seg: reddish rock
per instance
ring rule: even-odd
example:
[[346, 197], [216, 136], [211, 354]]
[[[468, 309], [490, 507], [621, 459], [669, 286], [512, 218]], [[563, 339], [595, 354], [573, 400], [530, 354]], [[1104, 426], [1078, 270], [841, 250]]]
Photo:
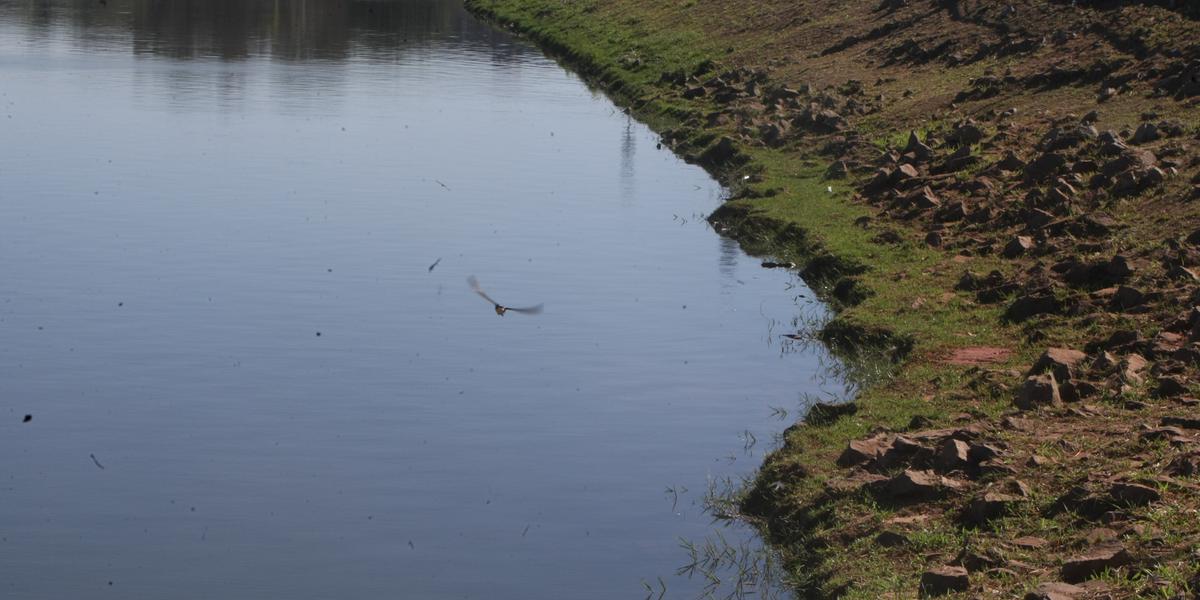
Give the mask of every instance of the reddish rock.
[[1033, 249], [1036, 245], [1031, 237], [1027, 236], [1016, 236], [1003, 248], [1002, 255], [1006, 258], [1015, 258]]
[[1086, 593], [1085, 588], [1061, 582], [1047, 582], [1038, 585], [1036, 589], [1028, 593], [1024, 596], [1024, 600], [1074, 600]]
[[1165, 472], [1169, 475], [1180, 477], [1191, 477], [1200, 475], [1200, 452], [1193, 452], [1188, 454], [1177, 457], [1166, 467]]
[[1109, 490], [1109, 495], [1116, 504], [1123, 506], [1144, 506], [1161, 499], [1161, 494], [1154, 488], [1140, 484], [1124, 482], [1117, 482], [1112, 485]]
[[1092, 548], [1084, 553], [1066, 560], [1063, 564], [1061, 572], [1062, 577], [1066, 582], [1076, 583], [1086, 580], [1108, 569], [1116, 568], [1130, 563], [1133, 559], [1121, 544], [1106, 544]]
[[1186, 380], [1179, 376], [1172, 375], [1168, 376], [1162, 376], [1157, 379], [1158, 386], [1154, 393], [1158, 397], [1172, 397], [1184, 395], [1188, 392], [1188, 388]]
[[1200, 418], [1192, 418], [1167, 416], [1161, 419], [1161, 424], [1164, 426], [1173, 426], [1188, 429], [1200, 429]]
[[903, 164], [898, 167], [894, 174], [896, 181], [901, 182], [914, 179], [919, 178], [920, 174], [915, 167], [910, 164]]
[[847, 447], [836, 461], [838, 465], [844, 467], [856, 466], [876, 460], [891, 448], [891, 437], [885, 434], [879, 434], [868, 438], [850, 441]]
[[974, 525], [983, 525], [992, 520], [1008, 514], [1012, 507], [1026, 500], [1019, 496], [990, 491], [971, 500], [964, 510], [961, 517], [963, 522]]
[[872, 489], [878, 498], [889, 501], [911, 501], [937, 497], [958, 486], [953, 480], [948, 480], [937, 475], [932, 471], [907, 469], [900, 474], [886, 481], [873, 485]]
[[1049, 544], [1048, 540], [1042, 538], [1031, 536], [1024, 536], [1012, 540], [1012, 544], [1020, 548], [1029, 549], [1036, 549], [1044, 547]]
[[952, 439], [945, 439], [938, 448], [936, 459], [936, 464], [939, 470], [946, 472], [965, 469], [969, 466], [970, 462], [968, 457], [970, 448], [968, 444], [960, 440]]
[[1080, 351], [1066, 348], [1048, 348], [1035, 362], [1028, 374], [1035, 375], [1040, 373], [1049, 372], [1053, 374], [1057, 382], [1066, 382], [1075, 378], [1083, 361], [1087, 358], [1086, 354]]
[[1052, 373], [1028, 377], [1020, 389], [1014, 403], [1020, 410], [1032, 410], [1044, 406], [1056, 406], [1062, 403], [1057, 383]]
[[951, 566], [944, 566], [931, 569], [923, 573], [920, 580], [920, 592], [922, 597], [941, 596], [952, 592], [969, 590], [969, 577], [966, 568]]
[[1148, 364], [1145, 358], [1138, 354], [1131, 354], [1122, 359], [1120, 366], [1121, 378], [1128, 383], [1141, 383], [1142, 379], [1140, 373], [1146, 368]]
[[900, 533], [888, 530], [885, 530], [876, 536], [875, 541], [878, 544], [885, 547], [894, 547], [907, 545], [909, 541], [907, 537]]

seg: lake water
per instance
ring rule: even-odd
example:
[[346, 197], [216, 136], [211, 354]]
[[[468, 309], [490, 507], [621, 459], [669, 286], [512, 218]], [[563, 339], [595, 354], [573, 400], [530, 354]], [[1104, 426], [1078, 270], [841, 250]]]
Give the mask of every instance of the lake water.
[[[693, 597], [706, 582], [673, 575], [689, 559], [678, 543], [720, 533], [735, 542], [750, 535], [743, 527], [716, 527], [701, 506], [708, 480], [748, 475], [787, 423], [772, 407], [800, 411], [802, 394], [838, 389], [821, 383], [820, 355], [781, 345], [779, 335], [823, 311], [793, 274], [765, 268], [703, 224], [723, 192], [706, 174], [657, 147], [655, 136], [536, 49], [474, 20], [454, 1], [0, 0], [0, 457], [0, 596], [7, 598], [362, 598], [601, 599], [646, 597], [644, 582], [674, 598]], [[465, 283], [473, 273], [496, 301], [517, 306], [545, 303], [543, 315], [498, 314]]]

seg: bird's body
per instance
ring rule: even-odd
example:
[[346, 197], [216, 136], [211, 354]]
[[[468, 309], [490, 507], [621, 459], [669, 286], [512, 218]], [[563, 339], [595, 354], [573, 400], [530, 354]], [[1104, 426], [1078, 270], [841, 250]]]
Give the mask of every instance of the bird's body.
[[478, 280], [473, 276], [468, 276], [468, 282], [473, 291], [492, 304], [497, 315], [501, 316], [510, 311], [527, 314], [538, 314], [542, 312], [543, 305], [539, 304], [535, 306], [518, 308], [516, 307], [507, 307], [500, 304], [495, 301], [483, 291], [479, 285]]

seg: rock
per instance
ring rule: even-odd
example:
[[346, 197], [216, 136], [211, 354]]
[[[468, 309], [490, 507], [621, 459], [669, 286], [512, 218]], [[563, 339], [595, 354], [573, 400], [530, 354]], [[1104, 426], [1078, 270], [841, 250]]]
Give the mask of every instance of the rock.
[[1130, 563], [1132, 558], [1121, 544], [1105, 544], [1093, 548], [1082, 554], [1066, 560], [1062, 565], [1061, 575], [1064, 580], [1071, 583], [1077, 583], [1090, 578], [1108, 569], [1113, 569]]
[[1021, 387], [1014, 403], [1020, 410], [1034, 410], [1043, 406], [1054, 406], [1061, 405], [1062, 401], [1056, 380], [1052, 372], [1041, 375], [1029, 376]]
[[889, 530], [885, 530], [876, 536], [875, 542], [881, 546], [886, 547], [895, 547], [908, 545], [909, 541], [907, 537], [902, 534]]
[[1012, 540], [1012, 544], [1017, 547], [1025, 549], [1037, 549], [1045, 547], [1049, 544], [1048, 540], [1042, 538], [1031, 536], [1023, 536]]
[[1034, 591], [1029, 592], [1024, 596], [1024, 600], [1074, 600], [1086, 593], [1086, 589], [1081, 587], [1061, 582], [1047, 582], [1038, 585]]
[[1012, 506], [1025, 501], [1023, 497], [990, 491], [971, 500], [965, 508], [960, 519], [967, 524], [978, 526], [984, 525], [990, 521], [1008, 514]]
[[966, 469], [970, 464], [969, 456], [970, 446], [965, 442], [955, 439], [945, 439], [938, 448], [937, 455], [935, 459], [936, 465], [941, 472], [949, 472]]
[[1146, 298], [1145, 294], [1133, 287], [1121, 285], [1113, 295], [1110, 301], [1110, 307], [1115, 310], [1120, 311], [1124, 311], [1141, 305], [1145, 302]]
[[1040, 182], [1045, 181], [1056, 175], [1066, 164], [1067, 160], [1063, 155], [1053, 152], [1049, 152], [1040, 156], [1032, 162], [1025, 166], [1024, 171], [1024, 177], [1029, 182]]
[[910, 136], [906, 146], [903, 150], [903, 154], [912, 154], [920, 162], [927, 162], [933, 158], [934, 153], [932, 148], [921, 142], [915, 131], [910, 131]]
[[983, 130], [972, 120], [968, 119], [953, 129], [946, 137], [946, 141], [953, 144], [963, 146], [967, 146], [979, 143], [983, 138], [985, 134]]
[[1028, 215], [1025, 220], [1028, 231], [1036, 231], [1046, 226], [1055, 221], [1055, 215], [1045, 210], [1036, 208], [1029, 211]]
[[1188, 439], [1182, 429], [1172, 426], [1166, 426], [1146, 430], [1139, 434], [1139, 439], [1143, 441], [1156, 441], [1165, 440], [1173, 443], [1176, 441], [1187, 441]]
[[943, 242], [943, 237], [939, 231], [930, 231], [925, 238], [925, 243], [932, 247], [938, 247], [942, 246]]
[[1144, 506], [1161, 499], [1161, 495], [1156, 489], [1140, 484], [1125, 482], [1116, 482], [1110, 488], [1108, 493], [1115, 503], [1122, 506]]
[[1006, 310], [1005, 318], [1014, 322], [1020, 322], [1040, 314], [1059, 314], [1062, 310], [1062, 302], [1052, 294], [1048, 292], [1037, 292], [1017, 298]]
[[1169, 375], [1167, 376], [1162, 376], [1157, 379], [1158, 386], [1154, 392], [1155, 397], [1166, 398], [1180, 396], [1189, 392], [1186, 381], [1181, 376]]
[[929, 186], [924, 186], [923, 188], [912, 193], [906, 196], [906, 200], [912, 205], [920, 209], [927, 209], [936, 208], [941, 205], [941, 201]]
[[1166, 468], [1164, 472], [1169, 475], [1177, 477], [1191, 477], [1200, 475], [1200, 452], [1194, 452], [1174, 458]]
[[902, 183], [906, 181], [916, 179], [920, 177], [919, 171], [912, 164], [902, 164], [897, 169], [894, 176], [897, 182]]
[[967, 455], [969, 463], [975, 465], [998, 458], [1003, 452], [998, 448], [990, 444], [982, 443], [971, 443]]
[[1087, 358], [1086, 354], [1080, 351], [1066, 348], [1048, 348], [1036, 361], [1027, 374], [1034, 375], [1048, 371], [1054, 375], [1056, 381], [1061, 382], [1071, 381], [1076, 376], [1083, 361]]
[[1142, 379], [1140, 372], [1146, 368], [1148, 363], [1145, 358], [1138, 354], [1130, 354], [1121, 360], [1119, 367], [1121, 376], [1123, 380], [1129, 383], [1141, 383]]
[[920, 594], [924, 597], [939, 596], [958, 591], [965, 591], [969, 589], [969, 577], [966, 568], [952, 566], [944, 566], [931, 569], [923, 573], [920, 579]]
[[908, 465], [927, 462], [933, 451], [928, 447], [909, 437], [902, 435], [897, 435], [892, 440], [891, 444], [875, 462], [873, 468], [881, 470], [888, 470], [903, 465]]
[[745, 162], [746, 157], [739, 152], [735, 141], [728, 136], [723, 136], [705, 149], [696, 159], [701, 165], [713, 168], [740, 164]]
[[1158, 130], [1157, 126], [1151, 123], [1143, 123], [1138, 127], [1130, 141], [1134, 144], [1139, 145], [1157, 140], [1162, 137]]
[[1017, 236], [1005, 246], [1002, 255], [1006, 258], [1015, 258], [1034, 248], [1035, 244], [1030, 236]]
[[843, 179], [849, 174], [849, 167], [845, 160], [837, 160], [830, 165], [825, 174], [826, 178], [831, 179]]
[[896, 502], [920, 500], [936, 498], [953, 487], [947, 484], [951, 481], [940, 477], [932, 471], [907, 469], [890, 479], [872, 486], [872, 490], [880, 500]]
[[878, 434], [869, 438], [858, 440], [851, 440], [846, 448], [837, 460], [837, 464], [842, 467], [849, 467], [864, 464], [876, 460], [891, 448], [892, 442], [891, 437], [886, 434]]
[[1164, 426], [1172, 426], [1194, 430], [1200, 430], [1200, 418], [1191, 418], [1167, 416], [1161, 419], [1161, 424]]

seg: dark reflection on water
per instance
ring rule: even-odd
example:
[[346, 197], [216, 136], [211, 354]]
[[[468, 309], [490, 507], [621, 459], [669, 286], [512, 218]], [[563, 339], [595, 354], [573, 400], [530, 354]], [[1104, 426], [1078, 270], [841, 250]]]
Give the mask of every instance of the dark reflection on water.
[[[511, 47], [506, 36], [468, 16], [456, 3], [441, 0], [369, 1], [203, 0], [191, 1], [153, 0], [75, 0], [67, 3], [59, 0], [8, 1], [0, 2], [10, 22], [20, 21], [30, 39], [44, 38], [54, 27], [69, 26], [75, 44], [83, 48], [108, 47], [118, 40], [134, 52], [174, 58], [219, 58], [223, 60], [240, 60], [266, 54], [281, 61], [344, 60], [362, 53], [395, 54], [409, 47], [420, 47], [436, 39], [449, 37], [474, 45], [495, 48]], [[495, 61], [506, 60], [503, 51], [492, 54]]]
[[[655, 147], [656, 137], [534, 49], [472, 20], [452, 1], [0, 1], [0, 363], [0, 598], [39, 598], [639, 598], [662, 576], [671, 598], [690, 597], [708, 582], [671, 575], [689, 560], [678, 539], [700, 540], [714, 530], [701, 501], [710, 482], [750, 474], [782, 425], [777, 407], [796, 412], [801, 393], [818, 393], [819, 357], [778, 337], [819, 316], [821, 307], [800, 304], [789, 273], [765, 269], [703, 225], [722, 192], [704, 173]], [[546, 304], [545, 314], [499, 316], [465, 284], [473, 274], [500, 303]], [[751, 536], [737, 526], [722, 532], [736, 546]]]

